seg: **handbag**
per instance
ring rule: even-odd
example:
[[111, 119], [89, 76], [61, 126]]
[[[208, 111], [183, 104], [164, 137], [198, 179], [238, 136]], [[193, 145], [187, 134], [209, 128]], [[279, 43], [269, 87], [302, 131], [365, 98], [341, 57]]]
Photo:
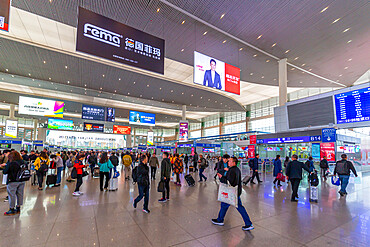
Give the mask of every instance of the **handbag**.
[[3, 174], [2, 184], [4, 185], [8, 184], [7, 183], [8, 174]]
[[77, 170], [74, 166], [71, 172], [71, 177], [72, 179], [76, 179], [77, 177]]
[[281, 173], [278, 173], [276, 179], [282, 182], [285, 182], [286, 177]]
[[158, 186], [157, 191], [160, 192], [160, 193], [165, 191], [165, 184], [163, 180], [161, 180], [158, 184]]
[[83, 171], [82, 177], [88, 176], [89, 174], [87, 171]]
[[120, 175], [121, 174], [117, 171], [115, 172], [114, 173], [113, 178], [118, 178]]
[[233, 207], [238, 207], [238, 186], [234, 187], [228, 184], [222, 183], [221, 182], [219, 186], [218, 197], [218, 201], [223, 202], [230, 205], [235, 206]]
[[340, 184], [340, 182], [339, 177], [333, 176], [332, 175], [331, 181], [333, 185], [339, 186]]
[[176, 177], [174, 171], [171, 175], [170, 181], [172, 182], [176, 182]]

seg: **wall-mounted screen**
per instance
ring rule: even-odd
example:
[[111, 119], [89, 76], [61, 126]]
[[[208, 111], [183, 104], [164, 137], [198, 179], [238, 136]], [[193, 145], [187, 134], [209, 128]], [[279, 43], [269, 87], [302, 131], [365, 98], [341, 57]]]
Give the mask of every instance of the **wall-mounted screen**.
[[64, 102], [51, 100], [19, 96], [19, 104], [18, 113], [21, 114], [32, 115], [41, 116], [45, 116], [63, 118], [64, 106]]
[[224, 62], [216, 59], [212, 57], [205, 55], [195, 51], [194, 54], [194, 83], [228, 92], [240, 95], [240, 68], [235, 67]]
[[82, 119], [94, 120], [101, 121], [105, 121], [105, 108], [103, 107], [97, 106], [83, 105], [82, 108]]
[[370, 87], [361, 89], [335, 95], [335, 104], [337, 124], [339, 124], [368, 121], [370, 120]]
[[106, 110], [106, 121], [109, 122], [115, 122], [115, 108], [107, 107]]
[[203, 153], [214, 153], [215, 151], [215, 149], [213, 148], [203, 148]]
[[116, 134], [130, 135], [131, 133], [131, 127], [129, 126], [125, 126], [113, 125], [113, 133]]
[[104, 132], [104, 124], [87, 123], [84, 123], [84, 131], [95, 132]]
[[48, 127], [49, 129], [62, 130], [73, 130], [73, 120], [55, 119], [49, 118], [48, 121]]
[[155, 114], [142, 112], [134, 111], [130, 111], [129, 116], [129, 123], [132, 124], [150, 126], [154, 126], [155, 124]]

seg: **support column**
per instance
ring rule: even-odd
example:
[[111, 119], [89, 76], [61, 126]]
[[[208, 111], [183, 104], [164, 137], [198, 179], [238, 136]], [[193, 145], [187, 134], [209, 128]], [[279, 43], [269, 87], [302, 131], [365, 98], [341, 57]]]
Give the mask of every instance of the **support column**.
[[14, 120], [15, 118], [15, 105], [14, 104], [10, 104], [9, 113], [9, 119]]
[[36, 119], [34, 119], [33, 135], [33, 137], [32, 139], [34, 140], [37, 140], [37, 134], [38, 120]]
[[133, 139], [134, 139], [132, 143], [132, 147], [134, 147], [136, 144], [136, 128], [132, 129], [134, 130]]
[[126, 147], [130, 148], [131, 146], [132, 148], [132, 140], [131, 135], [132, 134], [126, 136]]
[[279, 106], [282, 106], [286, 104], [287, 100], [287, 58], [285, 58], [278, 61], [279, 71]]
[[186, 118], [186, 105], [182, 105], [182, 120], [184, 120], [185, 122]]

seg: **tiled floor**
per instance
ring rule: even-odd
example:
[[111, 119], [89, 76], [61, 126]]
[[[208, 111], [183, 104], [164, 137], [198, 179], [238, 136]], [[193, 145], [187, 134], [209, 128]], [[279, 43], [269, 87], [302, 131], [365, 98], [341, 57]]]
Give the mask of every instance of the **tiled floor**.
[[[48, 188], [42, 191], [27, 184], [24, 205], [21, 215], [8, 217], [0, 216], [0, 246], [8, 247], [13, 246], [162, 246], [187, 246], [191, 247], [204, 246], [348, 246], [370, 246], [370, 177], [364, 176], [360, 185], [350, 184], [348, 189], [349, 195], [345, 198], [340, 198], [337, 192], [338, 188], [328, 182], [320, 185], [320, 203], [309, 203], [307, 183], [303, 181], [299, 191], [300, 203], [290, 203], [290, 186], [286, 184], [279, 188], [273, 187], [271, 174], [263, 174], [264, 183], [260, 185], [252, 185], [244, 186], [242, 200], [255, 226], [254, 231], [246, 232], [241, 230], [243, 222], [235, 208], [230, 208], [226, 217], [225, 226], [213, 226], [210, 220], [217, 216], [220, 205], [217, 201], [217, 185], [210, 174], [207, 183], [197, 183], [195, 187], [176, 187], [171, 184], [171, 200], [164, 204], [157, 203], [160, 196], [156, 191], [156, 183], [152, 183], [150, 195], [150, 214], [145, 214], [141, 211], [142, 201], [135, 210], [131, 205], [137, 194], [137, 187], [120, 178], [119, 190], [115, 192], [99, 192], [99, 179], [87, 178], [82, 186], [83, 196], [77, 198], [70, 195], [74, 188], [74, 184], [65, 183], [59, 188]], [[0, 202], [0, 208], [4, 213], [8, 208], [8, 203]], [[0, 196], [5, 197], [7, 192], [1, 191]]]

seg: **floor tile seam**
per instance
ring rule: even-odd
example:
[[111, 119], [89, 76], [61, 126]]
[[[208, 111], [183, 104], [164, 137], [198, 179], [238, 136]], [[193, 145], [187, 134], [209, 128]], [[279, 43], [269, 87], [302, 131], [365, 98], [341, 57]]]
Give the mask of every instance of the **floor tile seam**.
[[46, 246], [46, 244], [49, 240], [51, 236], [51, 234], [54, 228], [60, 213], [63, 206], [66, 202], [64, 199], [66, 198], [67, 194], [66, 194], [63, 199], [62, 202], [61, 206], [58, 208], [58, 212], [55, 218], [55, 220], [53, 224], [53, 226], [52, 226], [46, 241], [45, 244]]
[[141, 226], [139, 224], [138, 225], [134, 219], [135, 224], [137, 224], [137, 226], [138, 226], [140, 230], [143, 234], [151, 246], [154, 246], [152, 242], [150, 240], [146, 234], [143, 230]]
[[168, 247], [176, 247], [176, 246], [181, 244], [185, 244], [189, 242], [194, 241], [194, 240], [198, 242], [203, 246], [205, 247], [206, 246], [202, 244], [204, 243], [202, 243], [197, 239], [191, 239], [193, 240], [188, 240], [184, 242], [177, 244], [171, 245]]
[[356, 245], [352, 244], [349, 243], [342, 240], [343, 239], [339, 239], [326, 235], [328, 234], [324, 234], [324, 237], [330, 238], [332, 240], [347, 244], [347, 245], [355, 247], [353, 246], [357, 246]]

